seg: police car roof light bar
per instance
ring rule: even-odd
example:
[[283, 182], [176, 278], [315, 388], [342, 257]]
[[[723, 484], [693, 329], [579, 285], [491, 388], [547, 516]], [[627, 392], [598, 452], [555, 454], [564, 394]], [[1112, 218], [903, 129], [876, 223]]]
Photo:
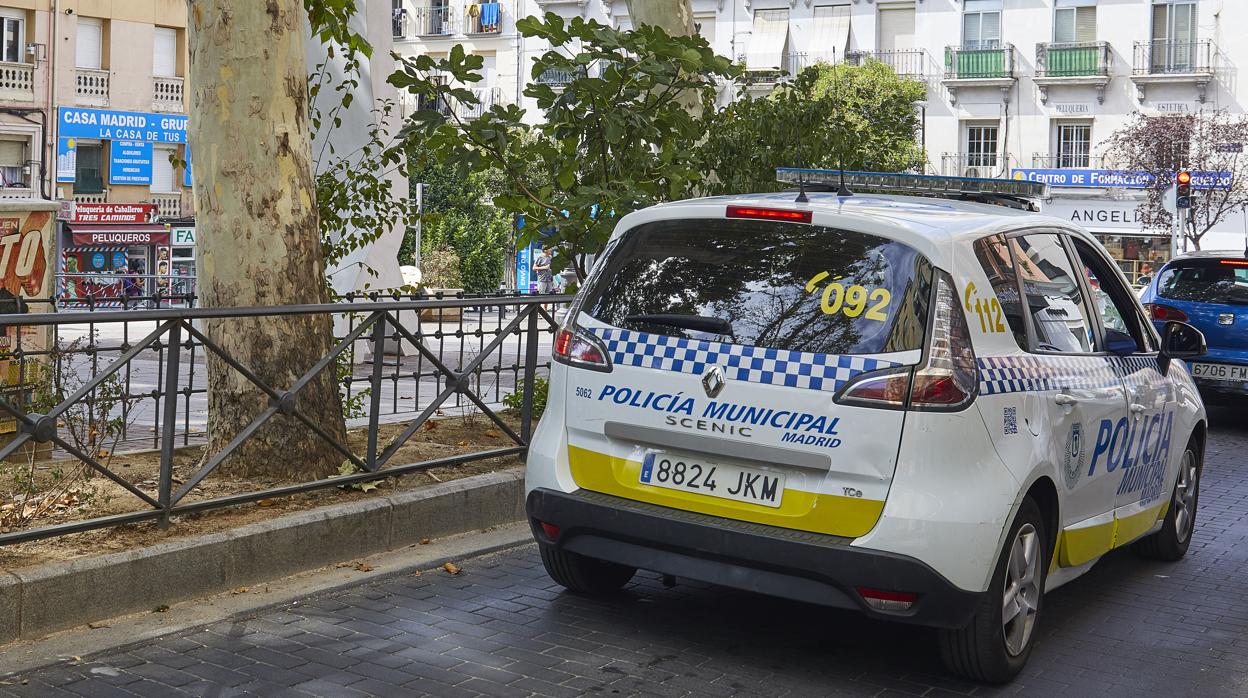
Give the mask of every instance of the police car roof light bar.
[[805, 189], [814, 186], [830, 190], [840, 189], [843, 182], [855, 189], [882, 192], [902, 192], [933, 196], [992, 196], [1022, 199], [1044, 199], [1049, 197], [1049, 184], [1019, 180], [940, 176], [903, 173], [867, 172], [796, 168], [776, 168], [777, 181], [784, 183], [801, 183]]

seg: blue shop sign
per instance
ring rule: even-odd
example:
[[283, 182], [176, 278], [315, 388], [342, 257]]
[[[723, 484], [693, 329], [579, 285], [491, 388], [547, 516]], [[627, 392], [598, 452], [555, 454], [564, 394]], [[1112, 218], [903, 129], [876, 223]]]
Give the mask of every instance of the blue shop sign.
[[59, 137], [64, 138], [81, 138], [107, 140], [121, 140], [166, 143], [187, 143], [188, 116], [181, 115], [134, 112], [66, 107], [59, 107], [58, 113]]
[[127, 184], [150, 185], [152, 180], [153, 146], [150, 142], [119, 141], [112, 141], [110, 152], [109, 182], [113, 184]]
[[[1083, 187], [1143, 189], [1152, 185], [1154, 178], [1150, 173], [1118, 170], [1092, 169], [1053, 169], [1017, 168], [1012, 170], [1012, 178], [1016, 180], [1046, 183], [1054, 187]], [[1232, 176], [1230, 172], [1193, 172], [1192, 186], [1197, 189], [1225, 189], [1229, 187]]]

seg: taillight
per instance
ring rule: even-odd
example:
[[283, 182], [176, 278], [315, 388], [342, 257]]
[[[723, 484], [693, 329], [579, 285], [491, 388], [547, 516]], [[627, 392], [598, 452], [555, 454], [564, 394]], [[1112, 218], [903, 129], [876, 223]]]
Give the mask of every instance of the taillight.
[[929, 338], [926, 363], [915, 371], [909, 402], [914, 409], [948, 411], [961, 410], [973, 400], [977, 392], [977, 368], [968, 325], [954, 289], [952, 281], [945, 273], [938, 274], [932, 311], [934, 315]]
[[1149, 311], [1152, 320], [1165, 322], [1172, 321], [1186, 322], [1188, 318], [1184, 312], [1176, 308], [1161, 304], [1150, 303], [1145, 305]]
[[551, 542], [557, 541], [561, 532], [560, 527], [546, 522], [539, 522], [543, 532]]
[[812, 212], [808, 210], [803, 211], [744, 206], [728, 206], [726, 212], [726, 218], [772, 220], [789, 222], [812, 223]]
[[878, 611], [893, 612], [902, 612], [910, 610], [919, 597], [916, 593], [888, 590], [884, 590], [862, 587], [857, 587], [857, 591], [870, 608]]
[[556, 335], [553, 348], [553, 356], [556, 361], [572, 366], [606, 372], [611, 371], [611, 366], [606, 349], [600, 341], [592, 335], [577, 328], [562, 328]]
[[909, 367], [887, 369], [861, 374], [844, 387], [835, 399], [836, 403], [868, 407], [904, 409], [910, 387], [912, 374]]

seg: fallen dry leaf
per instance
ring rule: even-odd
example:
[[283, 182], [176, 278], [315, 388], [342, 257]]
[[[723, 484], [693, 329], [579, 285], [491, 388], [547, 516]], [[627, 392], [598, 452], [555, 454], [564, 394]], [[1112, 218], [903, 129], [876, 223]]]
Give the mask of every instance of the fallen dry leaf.
[[370, 572], [375, 569], [369, 564], [365, 562], [361, 561], [356, 564], [354, 570], [361, 572]]
[[419, 542], [420, 545], [426, 545], [430, 543], [431, 542], [431, 538], [421, 538]]
[[246, 586], [241, 586], [232, 590], [232, 594], [238, 595], [247, 593], [248, 590]]
[[263, 507], [269, 507], [275, 505], [275, 500], [271, 498], [265, 498], [257, 501], [257, 505]]
[[422, 572], [419, 570], [417, 570], [413, 572], [413, 576], [418, 576], [416, 577], [422, 576]]
[[493, 429], [484, 431], [484, 435], [489, 438], [499, 438], [499, 433]]
[[461, 568], [452, 562], [446, 562], [442, 567], [445, 571], [453, 575], [457, 575], [461, 572]]
[[465, 447], [469, 445], [469, 442], [466, 440], [462, 440], [458, 442], [457, 441], [457, 446], [461, 447]]
[[438, 427], [438, 422], [430, 420], [425, 423], [424, 428], [428, 431], [432, 431]]

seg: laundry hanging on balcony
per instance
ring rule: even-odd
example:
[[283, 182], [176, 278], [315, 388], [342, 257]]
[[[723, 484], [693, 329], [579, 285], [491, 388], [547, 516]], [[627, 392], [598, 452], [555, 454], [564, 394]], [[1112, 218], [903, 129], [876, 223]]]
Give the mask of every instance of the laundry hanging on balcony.
[[499, 31], [499, 26], [501, 7], [499, 3], [490, 3], [468, 4], [465, 9], [467, 14], [474, 22], [479, 33], [493, 33]]

